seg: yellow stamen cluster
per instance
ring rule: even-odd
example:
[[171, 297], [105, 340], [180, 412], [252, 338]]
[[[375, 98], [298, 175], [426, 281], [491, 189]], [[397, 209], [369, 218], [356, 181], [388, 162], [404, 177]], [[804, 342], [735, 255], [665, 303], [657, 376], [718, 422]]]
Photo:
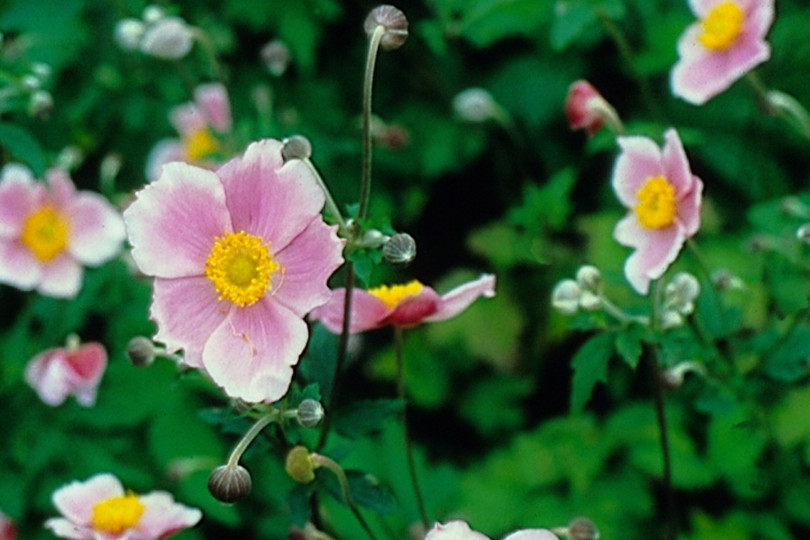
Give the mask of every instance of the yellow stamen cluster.
[[219, 294], [220, 300], [228, 300], [239, 306], [247, 306], [253, 304], [271, 288], [271, 279], [274, 273], [280, 269], [280, 265], [274, 261], [268, 249], [269, 243], [264, 243], [261, 237], [248, 234], [243, 231], [236, 233], [228, 233], [216, 239], [206, 262], [205, 276], [209, 278]]
[[423, 284], [416, 280], [404, 284], [392, 285], [391, 286], [383, 285], [372, 289], [368, 289], [368, 293], [380, 299], [389, 307], [393, 307], [404, 298], [408, 296], [417, 294], [423, 289]]
[[33, 254], [36, 258], [43, 262], [49, 261], [65, 250], [68, 242], [69, 230], [69, 224], [66, 218], [53, 206], [45, 205], [30, 213], [24, 222], [20, 240]]
[[742, 29], [744, 18], [744, 12], [733, 2], [723, 2], [714, 7], [702, 21], [703, 31], [699, 37], [700, 42], [707, 48], [715, 50], [721, 50], [727, 48], [736, 40]]
[[191, 161], [200, 161], [208, 157], [218, 151], [220, 147], [219, 143], [207, 128], [203, 127], [196, 130], [187, 137], [184, 142], [186, 154]]
[[145, 508], [134, 493], [128, 492], [127, 494], [110, 498], [95, 504], [92, 509], [92, 513], [91, 522], [95, 529], [102, 531], [113, 533], [119, 533], [128, 528], [134, 527]]
[[639, 202], [635, 209], [639, 221], [644, 228], [653, 229], [666, 227], [674, 221], [676, 212], [674, 189], [664, 176], [657, 176], [649, 178], [639, 191], [637, 195]]

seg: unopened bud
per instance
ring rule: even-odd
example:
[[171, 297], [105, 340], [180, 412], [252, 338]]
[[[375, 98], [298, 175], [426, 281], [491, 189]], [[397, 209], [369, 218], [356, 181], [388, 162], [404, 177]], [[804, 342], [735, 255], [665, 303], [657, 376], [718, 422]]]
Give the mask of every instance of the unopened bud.
[[588, 290], [582, 290], [579, 301], [580, 307], [586, 311], [596, 311], [601, 309], [603, 305], [602, 300], [600, 296]]
[[214, 469], [210, 475], [208, 481], [208, 488], [210, 493], [218, 500], [225, 503], [233, 503], [243, 498], [249, 494], [252, 488], [252, 480], [250, 474], [245, 468], [240, 465], [223, 465]]
[[300, 424], [305, 427], [315, 427], [320, 423], [324, 416], [324, 409], [320, 402], [313, 399], [304, 399], [299, 405], [297, 411], [297, 418]]
[[165, 17], [165, 12], [163, 8], [159, 6], [155, 5], [149, 5], [144, 8], [142, 15], [143, 20], [148, 24], [152, 24], [156, 22]]
[[378, 248], [383, 245], [387, 242], [389, 237], [384, 234], [380, 231], [376, 229], [372, 229], [365, 231], [360, 242], [361, 246], [372, 248]]
[[810, 244], [810, 223], [805, 223], [798, 228], [796, 232], [796, 236], [799, 241], [806, 244]]
[[283, 140], [283, 146], [281, 151], [282, 157], [285, 162], [294, 159], [304, 160], [305, 159], [309, 159], [312, 153], [312, 149], [311, 144], [308, 139], [300, 135], [295, 135]]
[[191, 50], [193, 43], [193, 37], [192, 30], [183, 19], [176, 17], [166, 17], [159, 20], [147, 29], [140, 44], [140, 50], [145, 53], [162, 59], [169, 60], [179, 59], [185, 56]]
[[413, 237], [406, 233], [396, 233], [389, 238], [383, 246], [383, 257], [388, 263], [397, 266], [406, 266], [412, 262], [416, 255], [416, 243]]
[[155, 358], [155, 347], [151, 340], [143, 336], [136, 336], [129, 341], [126, 350], [127, 357], [135, 367], [145, 367], [151, 365]]
[[139, 46], [146, 29], [145, 25], [139, 20], [132, 18], [126, 18], [118, 22], [115, 27], [114, 34], [115, 40], [120, 47], [125, 50], [137, 50]]
[[682, 314], [677, 311], [673, 310], [667, 310], [662, 313], [661, 318], [661, 327], [665, 330], [682, 326], [684, 323], [684, 318]]
[[551, 302], [553, 307], [561, 313], [565, 315], [573, 315], [579, 310], [580, 297], [582, 292], [577, 282], [571, 279], [566, 279], [559, 282], [552, 291], [552, 297]]
[[42, 90], [38, 90], [31, 95], [29, 99], [28, 109], [29, 115], [35, 118], [42, 119], [47, 118], [50, 113], [53, 109], [54, 103], [53, 97], [49, 92]]
[[711, 274], [711, 280], [714, 286], [719, 290], [739, 290], [744, 288], [744, 282], [739, 278], [726, 269], [719, 269]]
[[288, 475], [296, 481], [303, 484], [312, 482], [315, 478], [315, 467], [309, 451], [305, 446], [296, 446], [290, 450], [286, 458], [285, 465], [285, 469]]
[[279, 40], [273, 40], [262, 47], [260, 54], [261, 59], [265, 66], [272, 75], [281, 76], [286, 70], [290, 62], [291, 58], [289, 49], [285, 43]]
[[499, 106], [488, 91], [482, 88], [475, 87], [466, 89], [459, 93], [453, 98], [452, 107], [455, 113], [462, 119], [469, 122], [483, 122], [495, 118], [499, 115]]
[[667, 370], [662, 371], [660, 375], [663, 386], [668, 389], [673, 390], [678, 388], [683, 384], [684, 378], [687, 373], [692, 372], [706, 376], [706, 371], [702, 364], [700, 364], [694, 361], [684, 361]]
[[600, 535], [594, 523], [590, 519], [583, 517], [578, 517], [571, 521], [568, 526], [568, 540], [597, 540]]
[[694, 303], [700, 293], [700, 284], [696, 277], [686, 272], [678, 272], [666, 286], [664, 293], [666, 307], [675, 311], [682, 315], [688, 315], [692, 313], [694, 309]]
[[31, 70], [34, 75], [42, 81], [46, 80], [52, 75], [52, 70], [51, 66], [45, 63], [41, 62], [34, 62], [31, 66]]
[[584, 290], [596, 293], [601, 289], [601, 273], [597, 267], [590, 265], [584, 265], [578, 269], [576, 276], [576, 280], [579, 286]]
[[406, 17], [402, 11], [391, 5], [382, 5], [373, 9], [367, 17], [364, 23], [364, 29], [369, 38], [372, 36], [378, 26], [383, 26], [385, 30], [380, 42], [380, 47], [384, 50], [392, 50], [400, 47], [406, 40], [408, 36], [408, 22]]
[[32, 74], [27, 74], [21, 78], [20, 83], [21, 87], [25, 90], [30, 92], [39, 89], [41, 85], [41, 80], [36, 76]]

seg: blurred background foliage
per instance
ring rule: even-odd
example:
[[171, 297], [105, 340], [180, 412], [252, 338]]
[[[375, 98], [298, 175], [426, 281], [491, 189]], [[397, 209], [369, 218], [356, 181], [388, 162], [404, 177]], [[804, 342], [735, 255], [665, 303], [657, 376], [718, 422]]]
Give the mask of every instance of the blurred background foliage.
[[[485, 270], [498, 274], [497, 298], [479, 302], [457, 319], [409, 331], [405, 336], [405, 376], [419, 472], [432, 520], [462, 517], [494, 538], [516, 528], [561, 526], [580, 514], [592, 518], [606, 539], [655, 539], [663, 518], [662, 467], [648, 371], [618, 346], [641, 347], [628, 327], [594, 343], [591, 329], [607, 323], [584, 316], [570, 321], [549, 309], [550, 288], [585, 262], [601, 268], [609, 297], [631, 310], [645, 307], [621, 276], [626, 250], [613, 242], [610, 231], [623, 212], [609, 184], [616, 146], [606, 129], [589, 139], [569, 129], [561, 109], [570, 82], [585, 77], [615, 106], [630, 132], [653, 136], [674, 125], [682, 136], [693, 170], [706, 183], [702, 228], [696, 240], [708, 270], [726, 270], [744, 285], [715, 299], [706, 280], [695, 318], [731, 363], [721, 367], [711, 346], [697, 344], [689, 328], [669, 334], [664, 365], [690, 358], [708, 363], [712, 377], [691, 377], [666, 396], [676, 504], [683, 540], [810, 538], [810, 418], [808, 293], [809, 247], [795, 241], [795, 230], [810, 218], [808, 141], [765, 112], [743, 80], [699, 109], [672, 98], [667, 84], [677, 38], [693, 18], [684, 0], [407, 0], [396, 5], [408, 15], [411, 35], [403, 48], [379, 57], [373, 111], [398, 136], [376, 140], [371, 220], [414, 235], [420, 255], [405, 271], [377, 265], [367, 277], [370, 285], [417, 278], [443, 291]], [[167, 488], [181, 502], [204, 509], [204, 523], [177, 538], [285, 538], [291, 524], [307, 518], [306, 492], [282, 471], [286, 443], [316, 439], [308, 430], [256, 441], [244, 458], [255, 482], [250, 498], [225, 507], [210, 496], [204, 482], [249, 424], [198, 373], [179, 373], [167, 359], [139, 371], [123, 355], [130, 337], [155, 333], [148, 316], [150, 290], [126, 258], [87, 272], [81, 294], [72, 301], [53, 300], [1, 287], [0, 426], [0, 509], [17, 520], [21, 538], [48, 538], [41, 522], [55, 513], [49, 496], [60, 484], [110, 471], [138, 492]], [[2, 162], [21, 161], [40, 174], [71, 147], [83, 157], [72, 174], [79, 188], [101, 191], [122, 207], [144, 182], [145, 157], [157, 140], [175, 135], [166, 115], [171, 107], [191, 99], [191, 88], [218, 75], [199, 45], [182, 61], [168, 62], [119, 49], [113, 37], [116, 21], [142, 13], [142, 0], [5, 0], [0, 7], [0, 68], [8, 85], [40, 61], [53, 68], [46, 85], [55, 102], [50, 113], [33, 119], [23, 104], [11, 102], [0, 113]], [[361, 23], [374, 3], [357, 0], [186, 0], [162, 5], [211, 37], [224, 71], [240, 146], [258, 138], [303, 135], [312, 140], [314, 161], [342, 207], [355, 202], [359, 188], [361, 83], [367, 44]], [[349, 470], [372, 526], [400, 539], [417, 519], [395, 415], [393, 351], [389, 329], [358, 337], [339, 401], [338, 428], [325, 451]], [[70, 333], [106, 344], [111, 358], [95, 407], [85, 410], [71, 400], [56, 409], [43, 405], [21, 379], [26, 361], [43, 349], [61, 345]], [[756, 70], [762, 82], [810, 105], [808, 7], [798, 0], [779, 0], [769, 39], [773, 58]], [[508, 114], [508, 122], [466, 123], [452, 111], [452, 97], [468, 87], [485, 87]], [[299, 371], [300, 383], [325, 382], [336, 339], [317, 327]], [[344, 539], [365, 536], [338, 498], [321, 497], [326, 518]], [[271, 75], [258, 54], [271, 38], [286, 42], [293, 60], [284, 75]], [[122, 163], [114, 183], [101, 182], [100, 166], [111, 155]], [[577, 359], [585, 367], [572, 397], [572, 361], [583, 343], [592, 343]], [[699, 271], [697, 258], [686, 250], [675, 268]], [[320, 474], [317, 486], [337, 490]]]

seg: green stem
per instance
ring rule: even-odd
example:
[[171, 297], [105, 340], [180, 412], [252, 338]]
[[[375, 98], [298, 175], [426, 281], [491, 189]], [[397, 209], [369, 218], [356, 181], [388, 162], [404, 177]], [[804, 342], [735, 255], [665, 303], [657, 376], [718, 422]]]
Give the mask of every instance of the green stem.
[[279, 415], [279, 410], [273, 409], [272, 411], [258, 420], [242, 438], [232, 452], [228, 460], [227, 465], [232, 467], [237, 465], [243, 453], [255, 438], [268, 424], [277, 419]]
[[353, 500], [346, 475], [342, 468], [335, 462], [331, 459], [325, 456], [313, 452], [310, 456], [314, 465], [317, 467], [323, 466], [331, 471], [336, 475], [341, 486], [344, 498], [347, 505], [366, 533], [373, 540], [377, 540], [376, 536], [368, 524], [363, 517]]
[[362, 127], [363, 133], [363, 159], [361, 192], [357, 217], [358, 221], [363, 220], [366, 216], [368, 209], [368, 201], [370, 192], [371, 178], [372, 148], [371, 126], [370, 125], [372, 113], [372, 96], [373, 80], [376, 61], [380, 41], [386, 30], [384, 26], [378, 25], [371, 36], [369, 46], [364, 78], [363, 93]]
[[337, 222], [341, 230], [348, 230], [347, 224], [340, 211], [325, 182], [312, 162], [309, 158], [304, 158], [302, 160], [314, 175], [325, 196], [325, 205], [328, 211], [334, 218]]

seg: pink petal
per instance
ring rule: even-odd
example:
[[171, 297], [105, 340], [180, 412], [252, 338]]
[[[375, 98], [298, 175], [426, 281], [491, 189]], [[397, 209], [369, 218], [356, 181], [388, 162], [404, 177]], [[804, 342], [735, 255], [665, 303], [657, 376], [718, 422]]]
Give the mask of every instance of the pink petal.
[[86, 525], [90, 523], [92, 516], [92, 509], [95, 504], [101, 501], [124, 494], [124, 490], [119, 480], [113, 475], [105, 473], [93, 476], [84, 482], [76, 481], [60, 488], [52, 494], [52, 501], [57, 509], [65, 518], [78, 525]]
[[637, 194], [639, 190], [649, 178], [659, 176], [664, 174], [661, 158], [661, 152], [656, 143], [647, 137], [637, 136], [619, 137], [617, 141], [622, 151], [616, 162], [612, 178], [613, 187], [618, 197], [624, 206], [631, 208], [635, 207], [637, 203]]
[[107, 353], [103, 345], [94, 342], [84, 344], [74, 351], [67, 351], [65, 359], [71, 370], [72, 383], [75, 388], [77, 399], [81, 393], [83, 399], [94, 398], [97, 387], [107, 365]]
[[33, 191], [35, 183], [30, 171], [21, 165], [10, 164], [3, 167], [0, 182], [0, 237], [17, 237], [21, 232], [26, 218], [34, 208]]
[[75, 186], [70, 178], [68, 172], [62, 169], [53, 168], [46, 171], [46, 176], [50, 192], [50, 196], [58, 208], [63, 209], [67, 207], [75, 196], [76, 190]]
[[312, 173], [301, 160], [294, 160], [282, 165], [281, 150], [282, 146], [279, 141], [268, 139], [250, 144], [243, 157], [236, 157], [221, 167], [217, 172], [225, 189], [228, 208], [232, 217], [234, 230], [254, 234], [271, 243], [270, 252], [276, 253], [283, 249], [290, 241], [303, 231], [322, 209], [325, 198]]
[[327, 285], [327, 279], [343, 263], [342, 250], [344, 242], [337, 237], [337, 226], [327, 226], [318, 216], [311, 222], [309, 226], [282, 250], [275, 255], [275, 260], [284, 267], [283, 280], [274, 293], [274, 299], [287, 307], [293, 312], [302, 317], [314, 308], [327, 302], [331, 296], [331, 292]]
[[165, 344], [169, 351], [173, 352], [184, 349], [184, 362], [193, 367], [202, 367], [202, 357], [205, 344], [216, 328], [222, 324], [232, 306], [228, 301], [218, 301], [218, 295], [211, 281], [205, 277], [190, 277], [171, 279], [155, 279], [154, 283], [153, 298], [150, 313], [152, 319], [157, 323], [158, 329], [155, 339]]
[[232, 230], [222, 185], [216, 175], [210, 171], [182, 163], [170, 163], [165, 166], [160, 179], [148, 185], [137, 193], [137, 198], [123, 214], [132, 248], [132, 255], [141, 270], [147, 275], [168, 278], [202, 275], [215, 238]]
[[185, 137], [190, 135], [199, 130], [207, 127], [207, 122], [205, 113], [195, 104], [191, 103], [186, 103], [173, 108], [169, 114], [169, 119], [172, 124], [178, 133]]
[[417, 294], [408, 295], [397, 302], [390, 314], [379, 325], [391, 324], [406, 327], [414, 326], [423, 322], [431, 315], [435, 314], [439, 308], [441, 301], [440, 297], [432, 288], [424, 286]]
[[67, 253], [62, 253], [50, 261], [42, 267], [42, 274], [37, 289], [42, 295], [60, 298], [72, 298], [76, 296], [81, 288], [83, 274], [83, 270], [81, 265]]
[[[381, 299], [363, 290], [354, 288], [352, 292], [350, 329], [351, 333], [361, 332], [377, 328], [385, 324], [385, 319], [393, 311]], [[310, 315], [311, 320], [319, 320], [329, 331], [338, 334], [342, 331], [345, 294], [345, 288], [340, 288], [332, 291], [331, 297], [326, 304], [313, 310]]]
[[702, 181], [695, 176], [693, 179], [693, 186], [692, 191], [684, 195], [678, 204], [677, 212], [678, 214], [678, 219], [683, 225], [686, 238], [690, 237], [698, 231], [700, 224], [700, 215], [703, 185]]
[[60, 349], [51, 349], [36, 356], [27, 364], [24, 374], [25, 381], [34, 389], [41, 400], [48, 405], [57, 406], [64, 402], [71, 390], [69, 367], [64, 360], [65, 352]]
[[173, 498], [169, 493], [158, 491], [137, 497], [139, 501], [144, 506], [144, 510], [138, 520], [137, 526], [131, 531], [130, 540], [151, 540], [167, 537], [180, 530], [192, 527], [198, 523], [202, 517], [201, 511], [175, 502]]
[[292, 378], [292, 366], [297, 363], [308, 339], [308, 327], [301, 318], [270, 298], [264, 297], [251, 306], [233, 309], [227, 319], [212, 334], [203, 353], [204, 366], [215, 382], [222, 387], [229, 396], [240, 398], [248, 402], [275, 401], [281, 398], [287, 391]]
[[691, 191], [693, 187], [693, 178], [683, 146], [677, 133], [674, 129], [668, 129], [664, 135], [665, 143], [662, 152], [662, 161], [666, 179], [674, 189], [676, 200], [680, 198]]
[[57, 537], [78, 540], [96, 540], [95, 533], [91, 527], [78, 525], [64, 518], [52, 518], [45, 521], [44, 526], [52, 531]]
[[82, 263], [89, 266], [97, 266], [110, 259], [118, 253], [126, 236], [123, 220], [117, 210], [102, 197], [96, 194], [87, 192], [80, 192], [69, 205], [67, 209], [70, 226], [70, 236], [68, 249], [73, 256]]
[[625, 263], [625, 275], [635, 290], [641, 294], [647, 294], [650, 280], [659, 278], [677, 257], [685, 239], [681, 226], [677, 224], [661, 229], [648, 230], [643, 242], [628, 258]]
[[221, 133], [229, 131], [231, 127], [231, 117], [230, 104], [227, 91], [223, 85], [219, 83], [211, 83], [198, 86], [195, 91], [195, 101], [200, 109], [204, 114], [208, 124]]
[[161, 175], [163, 167], [165, 164], [177, 161], [185, 162], [189, 161], [187, 154], [180, 140], [176, 139], [163, 139], [155, 144], [148, 154], [146, 161], [145, 173], [148, 180], [153, 181], [158, 179]]
[[0, 283], [4, 283], [22, 290], [31, 290], [38, 284], [42, 277], [42, 265], [25, 246], [15, 240], [11, 241], [0, 239]]
[[455, 288], [442, 296], [438, 306], [438, 310], [433, 314], [425, 318], [425, 322], [431, 322], [449, 319], [461, 313], [475, 301], [478, 297], [483, 296], [489, 298], [495, 296], [495, 276], [491, 274], [484, 274], [477, 279]]
[[559, 540], [557, 536], [547, 529], [524, 529], [526, 530], [517, 531], [507, 536], [502, 540]]
[[746, 12], [745, 32], [753, 38], [762, 40], [772, 24], [774, 17], [774, 0], [747, 0], [748, 6], [745, 10]]

